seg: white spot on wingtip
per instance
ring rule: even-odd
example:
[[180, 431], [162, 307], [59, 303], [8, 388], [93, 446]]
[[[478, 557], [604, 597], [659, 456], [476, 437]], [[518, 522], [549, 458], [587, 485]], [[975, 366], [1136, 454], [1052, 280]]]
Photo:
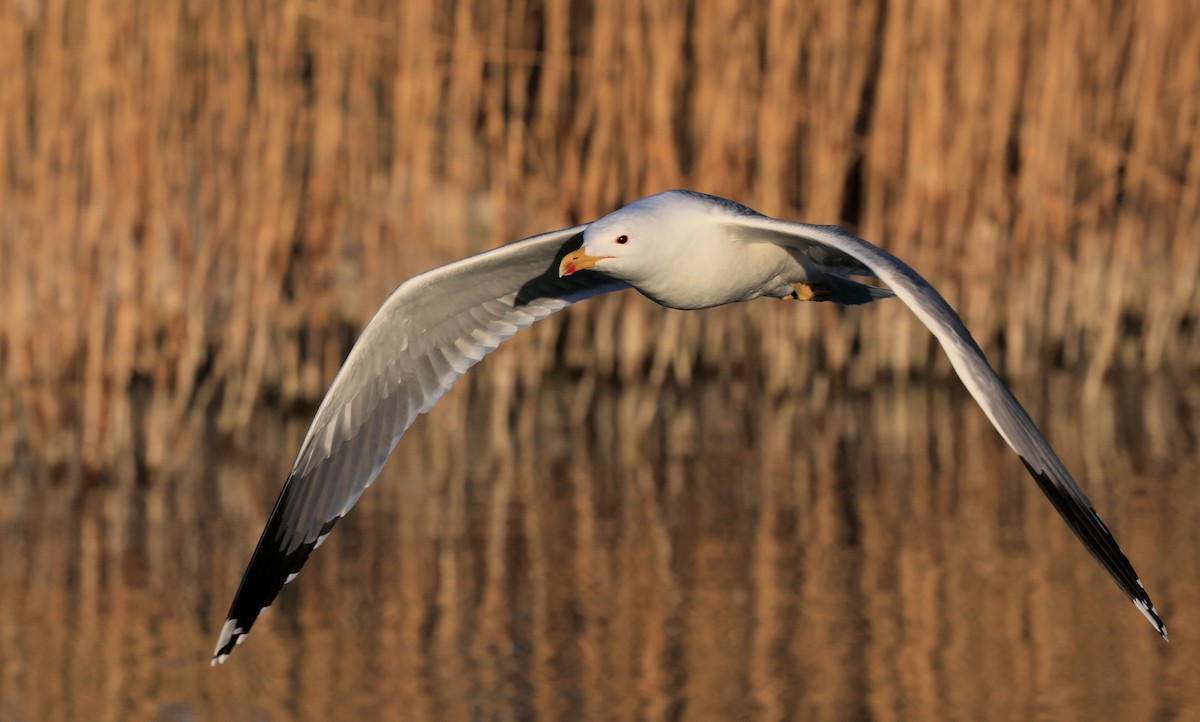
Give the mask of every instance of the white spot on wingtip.
[[314, 545], [314, 550], [320, 547], [324, 542], [329, 535], [329, 531], [324, 534], [321, 534], [317, 539]]
[[236, 627], [236, 620], [232, 619], [227, 619], [222, 628], [217, 646], [214, 654], [218, 653], [238, 631]]
[[1139, 610], [1155, 628], [1165, 640], [1169, 642], [1169, 638], [1167, 630], [1157, 612], [1158, 611], [1141, 600], [1137, 600], [1133, 602]]
[[222, 664], [228, 656], [228, 652], [221, 654], [222, 650], [227, 647], [229, 641], [235, 637], [238, 637], [237, 641], [240, 643], [244, 637], [238, 636], [244, 634], [244, 629], [236, 626], [236, 620], [228, 618], [222, 628], [211, 665]]
[[286, 584], [292, 581], [298, 576], [298, 572], [288, 574], [286, 578], [284, 583]]

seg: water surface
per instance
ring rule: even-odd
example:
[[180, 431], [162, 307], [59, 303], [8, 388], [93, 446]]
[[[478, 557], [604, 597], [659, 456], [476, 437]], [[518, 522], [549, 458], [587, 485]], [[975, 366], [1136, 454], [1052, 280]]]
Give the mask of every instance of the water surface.
[[38, 471], [6, 478], [0, 488], [0, 720], [755, 720], [1200, 719], [1200, 655], [1197, 650], [1200, 530], [1197, 435], [1200, 386], [1140, 378], [1112, 383], [1085, 399], [1077, 379], [1065, 375], [1018, 390], [1131, 558], [1173, 634], [1165, 645], [1079, 544], [957, 383], [852, 391], [817, 382], [809, 394], [765, 399], [762, 390], [733, 379], [697, 380], [690, 388], [657, 390], [567, 379], [503, 392], [463, 386], [406, 436], [380, 480], [222, 668], [207, 666], [223, 616], [308, 420], [260, 412], [250, 436], [233, 443], [203, 426], [177, 436], [169, 469], [75, 483]]

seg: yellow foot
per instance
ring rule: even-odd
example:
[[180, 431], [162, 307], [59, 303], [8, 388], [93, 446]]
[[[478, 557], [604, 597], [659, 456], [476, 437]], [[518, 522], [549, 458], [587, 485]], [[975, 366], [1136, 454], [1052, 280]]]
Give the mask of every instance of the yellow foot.
[[821, 284], [797, 283], [793, 285], [794, 291], [791, 298], [802, 301], [815, 301], [813, 302], [827, 301], [831, 296], [831, 289]]

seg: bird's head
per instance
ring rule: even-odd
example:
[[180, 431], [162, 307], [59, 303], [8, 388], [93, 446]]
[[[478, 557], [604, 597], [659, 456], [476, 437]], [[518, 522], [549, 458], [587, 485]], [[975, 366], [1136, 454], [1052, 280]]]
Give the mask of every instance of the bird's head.
[[632, 218], [623, 218], [614, 213], [591, 224], [584, 232], [584, 239], [581, 247], [565, 256], [559, 264], [559, 277], [570, 276], [580, 271], [595, 269], [613, 277], [628, 280], [625, 276], [636, 268], [647, 253], [646, 245], [649, 238], [636, 223], [631, 223]]
[[584, 230], [582, 247], [563, 258], [558, 269], [560, 277], [572, 275], [580, 271], [593, 269], [636, 286], [648, 281], [653, 276], [678, 265], [679, 239], [688, 238], [690, 228], [698, 219], [687, 197], [676, 197], [677, 192], [668, 192], [638, 200], [593, 222]]

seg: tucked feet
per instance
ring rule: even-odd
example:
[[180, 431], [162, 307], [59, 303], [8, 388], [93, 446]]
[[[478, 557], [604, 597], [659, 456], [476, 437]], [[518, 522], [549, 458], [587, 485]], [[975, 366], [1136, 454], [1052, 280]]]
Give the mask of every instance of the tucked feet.
[[812, 301], [817, 302], [830, 300], [832, 293], [832, 289], [822, 284], [816, 283], [797, 283], [793, 285], [794, 290], [790, 298], [802, 301]]

